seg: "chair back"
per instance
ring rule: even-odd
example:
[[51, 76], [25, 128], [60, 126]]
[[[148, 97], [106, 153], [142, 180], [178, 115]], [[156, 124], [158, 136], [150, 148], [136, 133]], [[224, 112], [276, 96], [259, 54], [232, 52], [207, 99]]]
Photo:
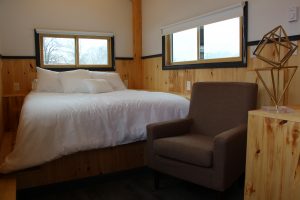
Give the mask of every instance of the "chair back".
[[191, 131], [194, 133], [198, 133], [211, 136], [214, 136], [224, 131], [239, 125], [243, 123], [247, 123], [248, 111], [256, 108], [257, 100], [257, 84], [253, 83], [231, 82], [198, 82], [193, 85], [190, 106], [189, 113], [189, 117], [193, 118], [194, 122]]

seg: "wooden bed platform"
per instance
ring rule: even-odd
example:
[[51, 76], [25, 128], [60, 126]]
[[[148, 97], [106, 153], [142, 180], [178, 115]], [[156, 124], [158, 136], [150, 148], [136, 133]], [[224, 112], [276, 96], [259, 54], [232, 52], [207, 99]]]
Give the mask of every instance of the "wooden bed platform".
[[[0, 200], [4, 199], [7, 200], [15, 200], [16, 198], [16, 179], [14, 175], [6, 175], [1, 177], [0, 178]], [[12, 151], [14, 145], [15, 137], [15, 133], [5, 133], [1, 140], [0, 141], [0, 163], [2, 163], [5, 157], [8, 153]]]
[[[143, 141], [129, 144], [106, 148], [80, 152], [66, 156], [39, 166], [20, 171], [6, 175], [0, 177], [0, 187], [1, 185], [1, 180], [7, 180], [8, 178], [11, 180], [15, 179], [17, 189], [22, 189], [46, 185], [79, 179], [94, 176], [127, 170], [145, 166], [144, 157], [144, 152], [145, 142]], [[0, 148], [0, 162], [2, 162], [5, 156], [12, 151], [15, 139], [15, 133], [5, 133]]]

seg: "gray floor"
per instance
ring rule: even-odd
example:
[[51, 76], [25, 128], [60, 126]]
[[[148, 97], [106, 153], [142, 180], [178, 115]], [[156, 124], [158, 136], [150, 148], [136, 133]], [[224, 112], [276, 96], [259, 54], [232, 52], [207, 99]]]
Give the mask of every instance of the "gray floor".
[[[120, 199], [125, 200], [195, 200], [204, 200], [215, 199], [216, 195], [214, 191], [171, 177], [165, 175], [161, 176], [160, 189], [155, 190], [153, 184], [153, 174], [151, 170], [146, 168], [142, 168], [134, 171], [99, 177], [69, 183], [59, 184], [42, 188], [36, 188], [28, 190], [18, 191], [17, 198], [19, 200], [69, 200], [116, 200]], [[243, 190], [241, 185], [237, 182], [226, 192], [225, 199], [234, 200], [243, 200]]]

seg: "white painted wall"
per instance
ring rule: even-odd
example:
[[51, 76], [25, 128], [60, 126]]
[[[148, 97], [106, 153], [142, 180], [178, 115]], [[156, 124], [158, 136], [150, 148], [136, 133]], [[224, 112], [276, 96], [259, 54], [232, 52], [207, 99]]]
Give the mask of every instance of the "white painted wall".
[[[241, 2], [241, 0], [222, 0], [224, 1], [216, 0], [143, 0], [143, 5], [142, 9], [143, 17], [143, 56], [158, 54], [162, 53], [161, 46], [161, 35], [160, 28], [163, 26], [204, 14], [236, 3]], [[248, 0], [249, 10], [249, 17], [248, 21], [249, 29], [248, 35], [249, 41], [260, 40], [264, 33], [279, 25], [283, 25], [283, 26], [289, 35], [296, 35], [300, 34], [300, 19], [296, 22], [290, 23], [287, 19], [289, 6], [296, 6], [300, 7], [300, 0]]]
[[2, 55], [15, 56], [31, 56], [35, 55], [34, 40], [34, 28], [38, 28], [81, 31], [104, 32], [111, 32], [115, 33], [115, 51], [117, 57], [132, 57], [132, 19], [131, 6], [132, 4], [130, 0], [0, 0], [0, 26], [2, 50]]
[[249, 41], [260, 40], [264, 34], [279, 25], [282, 25], [288, 34], [289, 35], [300, 35], [300, 16], [298, 15], [298, 22], [288, 22], [288, 8], [291, 6], [297, 6], [300, 12], [300, 0], [250, 0], [248, 4], [249, 6], [249, 22], [248, 20], [249, 26]]

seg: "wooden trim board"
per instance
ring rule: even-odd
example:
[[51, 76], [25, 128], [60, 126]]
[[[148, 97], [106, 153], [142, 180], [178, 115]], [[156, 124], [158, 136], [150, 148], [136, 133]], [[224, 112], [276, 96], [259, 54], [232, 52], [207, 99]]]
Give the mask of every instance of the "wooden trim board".
[[45, 185], [62, 182], [79, 179], [122, 171], [142, 167], [144, 166], [144, 142], [137, 142], [129, 144], [113, 147], [80, 152], [63, 157], [32, 169], [21, 171], [15, 174], [17, 182], [17, 188], [21, 189]]
[[132, 22], [133, 42], [133, 63], [134, 67], [132, 69], [137, 76], [136, 75], [133, 79], [129, 80], [134, 83], [133, 88], [136, 89], [142, 89], [143, 87], [141, 73], [142, 75], [142, 39], [142, 1], [140, 0], [132, 0]]
[[[0, 200], [15, 200], [16, 198], [16, 178], [13, 176], [6, 176], [4, 177], [0, 177]], [[12, 151], [14, 144], [15, 138], [15, 134], [13, 133], [4, 133], [3, 136], [2, 140], [0, 140], [0, 163], [2, 163], [5, 157], [8, 153]]]
[[[2, 141], [2, 137], [4, 128], [3, 117], [3, 100], [4, 99], [0, 98], [0, 141]], [[3, 93], [3, 84], [2, 71], [3, 67], [2, 62], [2, 57], [0, 54], [0, 94], [2, 97]]]
[[[6, 180], [14, 177], [16, 181], [16, 189], [22, 189], [47, 185], [62, 182], [74, 180], [116, 172], [142, 167], [145, 165], [144, 156], [145, 141], [142, 141], [118, 146], [79, 152], [54, 160], [42, 165], [24, 170], [5, 175], [0, 175], [0, 181], [7, 182]], [[0, 147], [0, 163], [4, 161], [5, 156], [12, 151], [15, 140], [15, 133], [5, 133]]]
[[[10, 177], [16, 177], [17, 189], [23, 189], [51, 184], [79, 179], [122, 171], [142, 167], [145, 165], [144, 158], [144, 151], [145, 141], [137, 142], [113, 147], [84, 151], [71, 154], [39, 166], [16, 172], [6, 175], [1, 175], [0, 180]], [[2, 162], [5, 156], [12, 151], [15, 138], [15, 133], [5, 133], [5, 138], [1, 146], [0, 153], [0, 161]]]

